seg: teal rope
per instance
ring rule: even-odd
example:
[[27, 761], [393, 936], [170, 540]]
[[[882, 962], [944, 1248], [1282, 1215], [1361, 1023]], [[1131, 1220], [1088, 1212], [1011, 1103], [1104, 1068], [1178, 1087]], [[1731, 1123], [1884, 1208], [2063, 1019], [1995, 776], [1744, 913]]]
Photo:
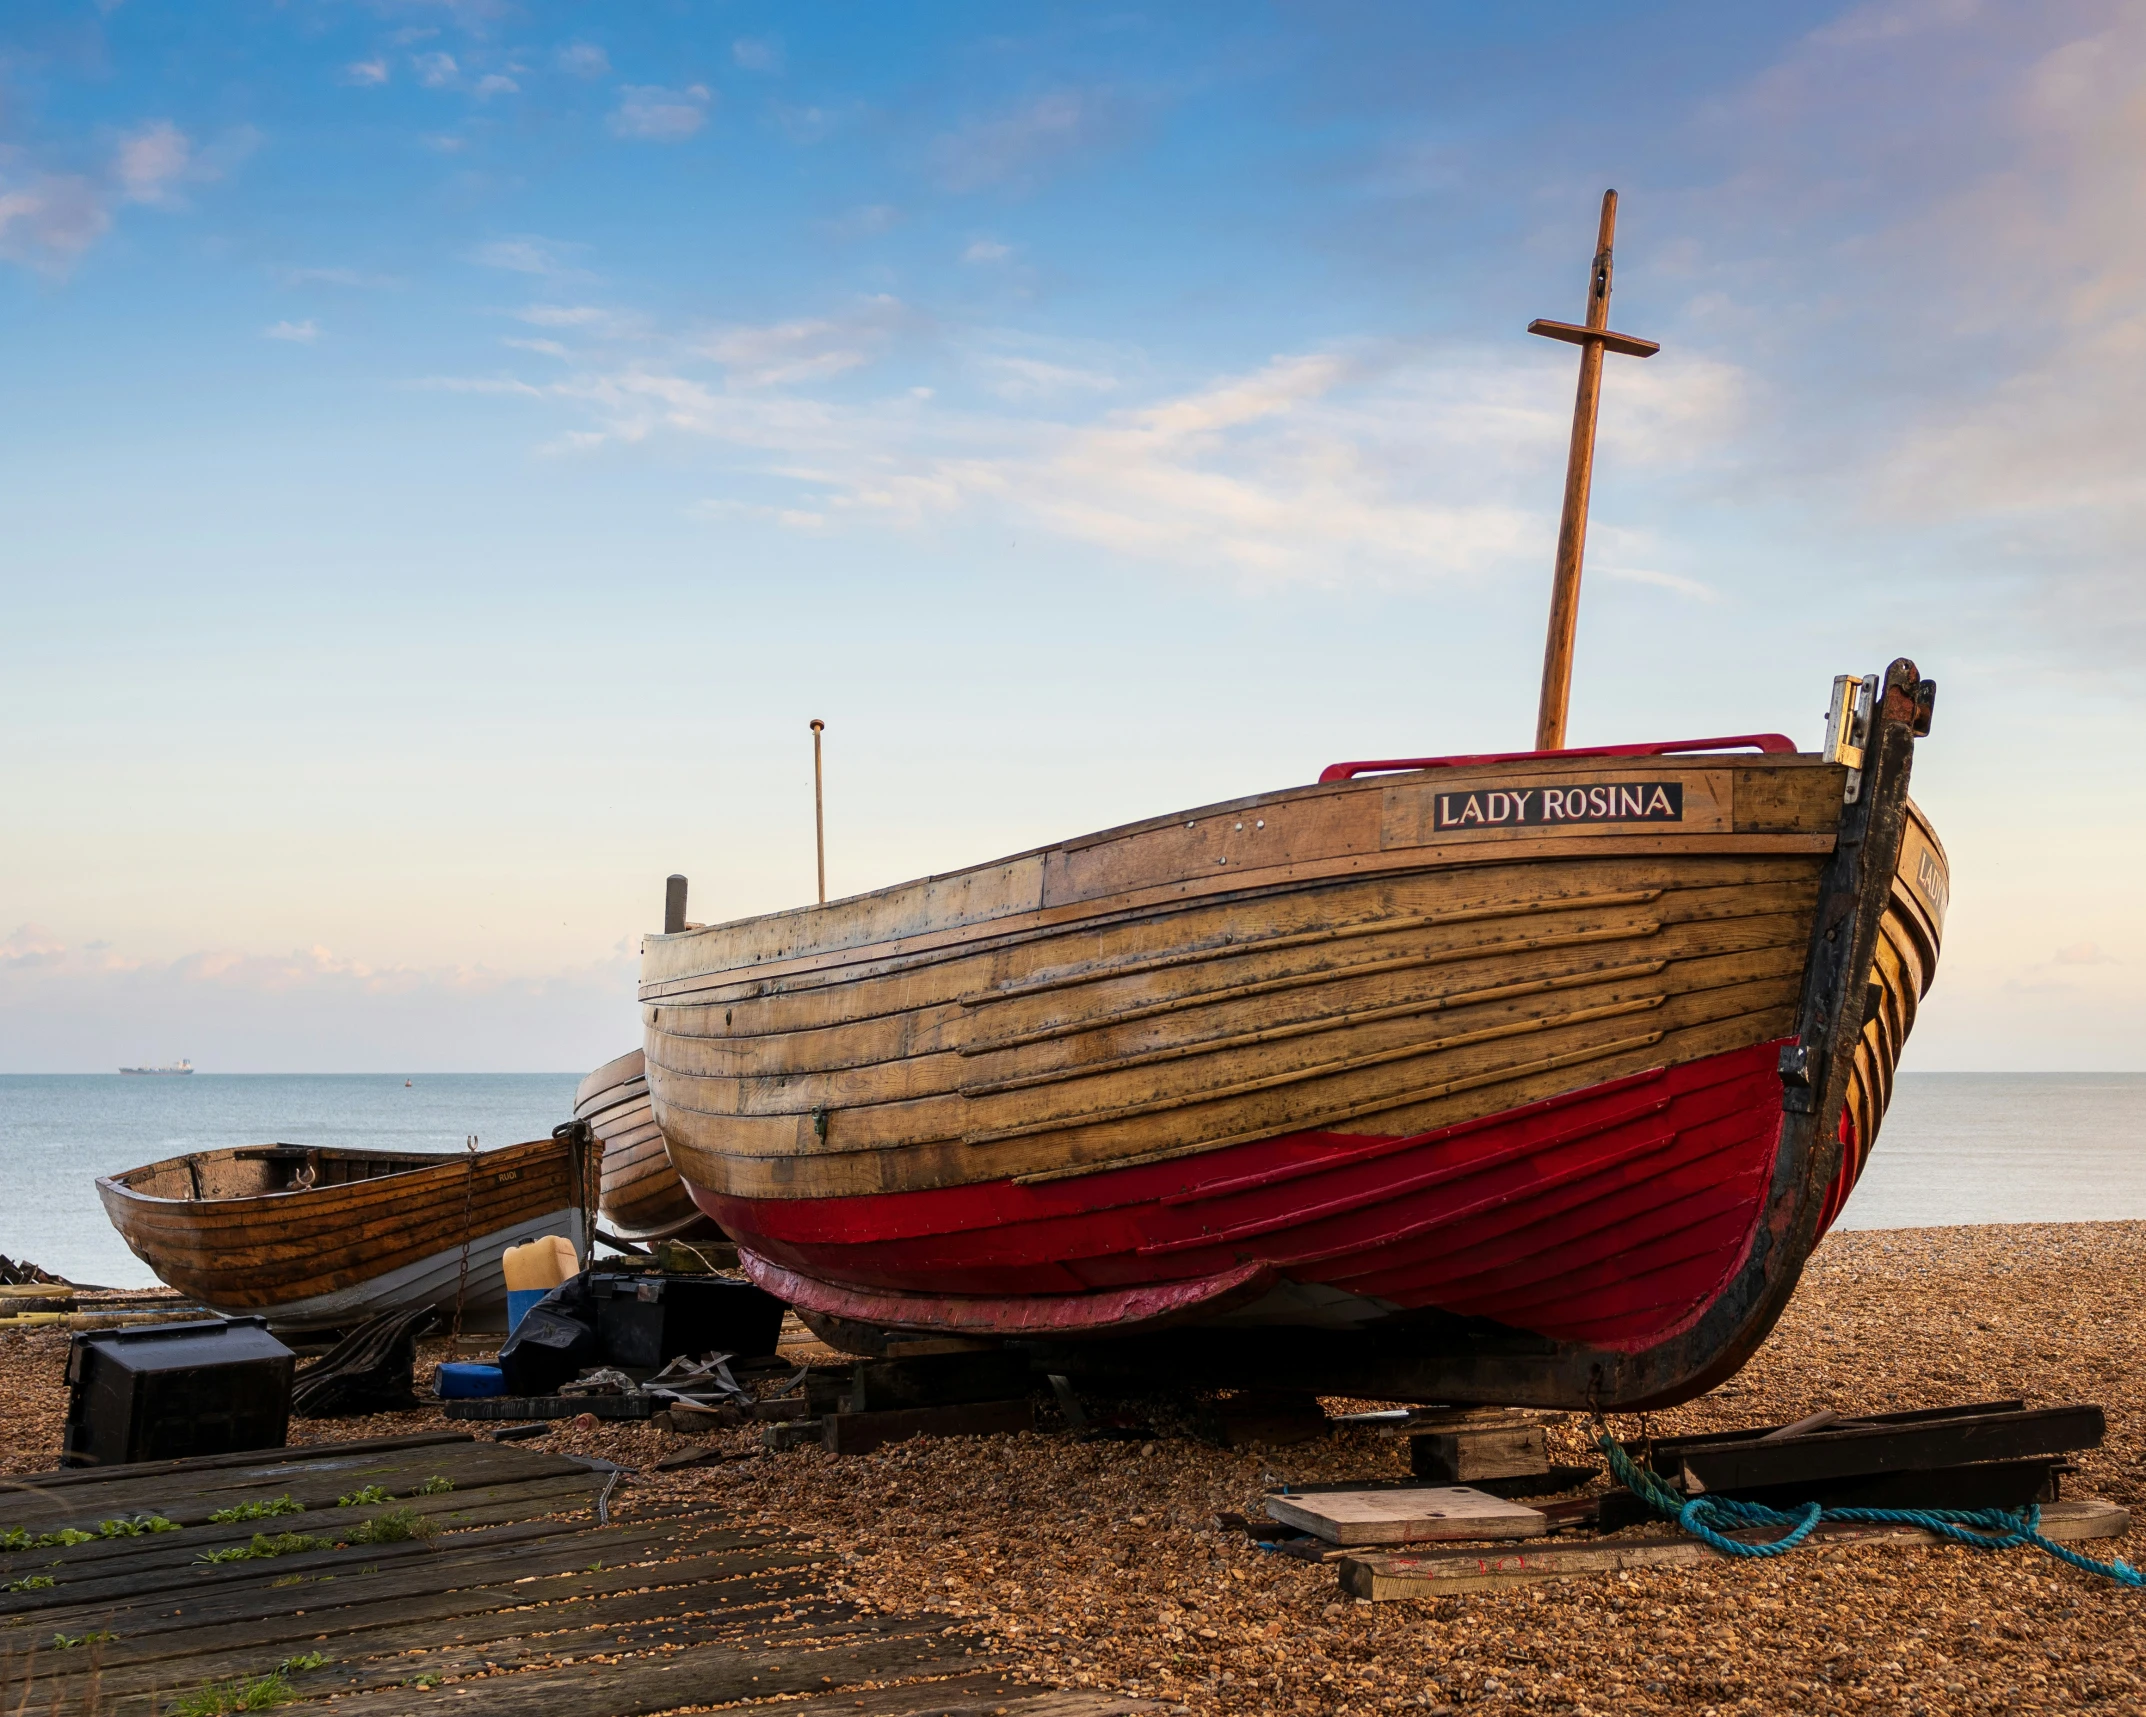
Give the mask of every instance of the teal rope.
[[[2041, 1535], [2039, 1506], [2031, 1504], [2017, 1512], [1999, 1509], [1961, 1510], [1826, 1508], [1811, 1502], [1789, 1512], [1751, 1503], [1705, 1495], [1689, 1499], [1661, 1484], [1652, 1473], [1635, 1464], [1606, 1429], [1597, 1439], [1615, 1477], [1660, 1514], [1674, 1519], [1690, 1534], [1723, 1555], [1751, 1559], [1780, 1556], [1802, 1544], [1822, 1519], [1861, 1523], [1907, 1524], [1926, 1529], [1972, 1549], [1997, 1550], [2033, 1545], [2073, 1567], [2136, 1588], [2146, 1587], [2146, 1576], [2119, 1559], [2104, 1564]], [[1734, 1527], [1787, 1527], [1781, 1537], [1755, 1543], [1725, 1536]]]

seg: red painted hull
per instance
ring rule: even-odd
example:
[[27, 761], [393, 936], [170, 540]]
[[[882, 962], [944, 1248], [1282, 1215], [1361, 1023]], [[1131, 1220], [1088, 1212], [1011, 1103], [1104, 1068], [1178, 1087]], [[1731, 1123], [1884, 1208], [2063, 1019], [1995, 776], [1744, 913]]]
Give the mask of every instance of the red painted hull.
[[1356, 1327], [1433, 1310], [1626, 1353], [1653, 1346], [1691, 1326], [1743, 1265], [1759, 1227], [1780, 1141], [1783, 1103], [1774, 1042], [1629, 1077], [1431, 1133], [1402, 1138], [1323, 1132], [1289, 1134], [1185, 1159], [1020, 1185], [1011, 1181], [843, 1198], [746, 1201], [695, 1188], [696, 1201], [739, 1241], [753, 1273], [807, 1310], [875, 1325], [993, 1334], [1125, 1334], [1129, 1328], [1195, 1320]]

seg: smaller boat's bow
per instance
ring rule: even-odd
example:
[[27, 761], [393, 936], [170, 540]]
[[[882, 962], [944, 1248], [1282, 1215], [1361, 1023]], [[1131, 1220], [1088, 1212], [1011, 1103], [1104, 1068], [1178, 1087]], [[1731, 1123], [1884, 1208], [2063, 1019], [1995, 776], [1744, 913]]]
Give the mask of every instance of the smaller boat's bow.
[[596, 1068], [579, 1084], [574, 1111], [602, 1144], [600, 1211], [606, 1232], [631, 1241], [721, 1238], [721, 1228], [700, 1210], [672, 1164], [650, 1104], [642, 1050], [636, 1049]]

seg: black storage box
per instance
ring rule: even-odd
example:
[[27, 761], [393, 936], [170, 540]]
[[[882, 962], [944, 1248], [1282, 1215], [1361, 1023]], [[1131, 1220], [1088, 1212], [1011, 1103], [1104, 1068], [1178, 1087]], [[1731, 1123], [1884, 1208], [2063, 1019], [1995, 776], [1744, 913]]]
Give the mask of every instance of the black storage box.
[[161, 1324], [74, 1335], [66, 1370], [69, 1402], [61, 1459], [64, 1466], [106, 1466], [285, 1446], [295, 1355], [269, 1332], [263, 1317]]
[[552, 1289], [525, 1313], [497, 1355], [509, 1397], [545, 1396], [599, 1362], [602, 1352], [595, 1301], [586, 1269]]
[[658, 1368], [672, 1358], [714, 1351], [747, 1357], [771, 1354], [776, 1350], [785, 1304], [750, 1282], [712, 1276], [592, 1274], [599, 1332], [608, 1364], [628, 1368]]

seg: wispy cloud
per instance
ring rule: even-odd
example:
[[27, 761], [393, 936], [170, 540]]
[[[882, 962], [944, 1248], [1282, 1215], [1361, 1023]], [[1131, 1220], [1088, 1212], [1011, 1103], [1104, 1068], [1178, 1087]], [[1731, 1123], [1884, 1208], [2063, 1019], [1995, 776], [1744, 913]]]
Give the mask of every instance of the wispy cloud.
[[282, 286], [293, 288], [319, 285], [371, 290], [398, 288], [404, 283], [397, 277], [338, 266], [302, 266], [277, 269], [274, 276]]
[[128, 201], [169, 206], [177, 199], [179, 185], [189, 175], [194, 150], [188, 136], [170, 121], [158, 120], [122, 137], [115, 156], [114, 175], [120, 192]]
[[216, 946], [168, 958], [137, 955], [103, 944], [75, 944], [48, 929], [25, 923], [0, 942], [0, 1055], [8, 1069], [108, 1071], [122, 1061], [153, 1060], [184, 1054], [207, 1069], [369, 1071], [388, 1065], [413, 1071], [542, 1066], [584, 1068], [611, 1042], [621, 1006], [630, 1006], [634, 958], [623, 946], [607, 958], [547, 971], [517, 971], [477, 963], [426, 967], [356, 958], [321, 944], [280, 953]]
[[23, 923], [0, 942], [0, 970], [17, 970], [56, 965], [66, 958], [70, 951], [69, 945], [51, 930], [33, 923]]
[[301, 321], [281, 320], [263, 329], [263, 338], [278, 341], [309, 344], [318, 340], [321, 331], [314, 321], [309, 319]]
[[856, 206], [823, 223], [823, 229], [836, 237], [852, 239], [874, 236], [890, 231], [900, 220], [900, 210], [891, 204], [878, 203]]
[[992, 264], [1008, 260], [1013, 254], [1011, 246], [993, 239], [979, 238], [970, 243], [962, 252], [962, 261], [972, 264]]
[[794, 144], [809, 145], [823, 141], [835, 131], [841, 117], [833, 110], [815, 105], [794, 105], [776, 102], [770, 104], [769, 110], [777, 125]]
[[973, 353], [968, 362], [992, 394], [1011, 400], [1040, 400], [1068, 394], [1107, 394], [1119, 389], [1119, 379], [1108, 371], [1053, 361], [1036, 356], [1002, 351], [984, 350]]
[[421, 82], [427, 88], [439, 89], [454, 87], [460, 80], [460, 68], [454, 56], [444, 51], [433, 51], [413, 56], [410, 64]]
[[[837, 400], [814, 390], [856, 378], [929, 325], [897, 300], [875, 298], [840, 314], [651, 339], [544, 384], [483, 378], [459, 385], [550, 401], [594, 420], [546, 446], [558, 451], [676, 436], [710, 442], [737, 493], [709, 497], [718, 513], [820, 532], [862, 527], [917, 528], [971, 514], [1210, 576], [1251, 583], [1417, 582], [1476, 578], [1545, 553], [1555, 522], [1548, 509], [1569, 415], [1568, 379], [1500, 353], [1362, 345], [1283, 355], [1253, 370], [1095, 413], [1126, 390], [1124, 370], [1006, 339], [969, 342], [964, 363], [1015, 411], [985, 412], [940, 403], [924, 386]], [[1613, 432], [1619, 459], [1631, 468], [1690, 451], [1629, 397]], [[1697, 364], [1700, 396], [1733, 413], [1736, 388]], [[567, 306], [555, 317], [612, 316]]]
[[559, 70], [576, 77], [592, 79], [608, 75], [612, 68], [608, 55], [602, 47], [585, 41], [578, 41], [559, 47], [553, 59]]
[[513, 78], [501, 73], [490, 73], [479, 78], [473, 88], [473, 94], [481, 101], [495, 96], [520, 92], [520, 86]]
[[0, 181], [0, 257], [53, 274], [65, 273], [112, 225], [111, 200], [106, 186], [84, 175], [47, 173], [12, 182]]
[[[2027, 621], [2101, 657], [2146, 649], [2146, 586], [2136, 575], [2136, 544], [2146, 532], [2146, 438], [2133, 381], [2146, 344], [2146, 94], [2146, 9], [2139, 6], [1995, 8], [1945, 0], [1884, 0], [1852, 9], [1796, 44], [1767, 72], [1712, 104], [1691, 146], [1721, 156], [1719, 180], [1690, 210], [1706, 261], [1721, 279], [1763, 279], [1799, 309], [1794, 322], [1728, 301], [1709, 332], [1750, 346], [1778, 394], [1775, 421], [1817, 444], [1792, 449], [1799, 499], [1809, 504], [1814, 479], [1834, 489], [1833, 511], [1859, 528], [1922, 532], [1945, 520], [1949, 590], [2035, 587]], [[1852, 414], [1839, 411], [1844, 365], [1854, 368]], [[1764, 232], [1751, 232], [1742, 210], [1771, 210]], [[1798, 350], [1781, 346], [1788, 325], [1799, 331]], [[1839, 290], [1843, 261], [1859, 285]]]
[[685, 141], [702, 129], [713, 97], [705, 85], [695, 84], [678, 91], [659, 86], [626, 86], [610, 122], [614, 134], [631, 140], [668, 143]]
[[1719, 593], [1703, 582], [1679, 575], [1657, 570], [1608, 566], [1589, 567], [1589, 572], [1612, 580], [1657, 587], [1698, 602], [1713, 603], [1719, 599]]
[[575, 259], [587, 254], [588, 245], [530, 235], [520, 235], [488, 241], [470, 253], [470, 260], [484, 267], [566, 281], [585, 281], [595, 277]]
[[721, 329], [691, 342], [690, 351], [723, 367], [732, 386], [761, 388], [829, 378], [865, 366], [903, 326], [913, 324], [913, 312], [890, 295], [869, 297], [841, 316]]
[[740, 38], [732, 43], [732, 59], [740, 68], [757, 73], [770, 74], [779, 72], [784, 68], [785, 58], [781, 43], [772, 37]]
[[579, 330], [601, 338], [630, 340], [646, 332], [645, 322], [640, 316], [595, 305], [541, 303], [523, 306], [508, 312], [517, 320], [534, 327]]
[[387, 61], [383, 56], [349, 63], [343, 68], [342, 82], [355, 87], [375, 87], [384, 85], [390, 80], [390, 69]]
[[1025, 189], [1047, 173], [1078, 157], [1119, 145], [1133, 134], [1142, 117], [1137, 106], [1114, 91], [1069, 89], [1044, 94], [996, 115], [973, 122], [941, 138], [933, 151], [939, 177], [945, 188], [962, 193], [992, 188]]
[[116, 210], [126, 204], [171, 211], [185, 209], [187, 187], [216, 181], [235, 167], [258, 143], [260, 134], [245, 126], [226, 132], [207, 148], [197, 148], [189, 134], [170, 121], [157, 118], [120, 133], [112, 143], [106, 166], [99, 172], [53, 172], [20, 166], [21, 152], [0, 151], [0, 257], [53, 276], [64, 275], [113, 225]]

